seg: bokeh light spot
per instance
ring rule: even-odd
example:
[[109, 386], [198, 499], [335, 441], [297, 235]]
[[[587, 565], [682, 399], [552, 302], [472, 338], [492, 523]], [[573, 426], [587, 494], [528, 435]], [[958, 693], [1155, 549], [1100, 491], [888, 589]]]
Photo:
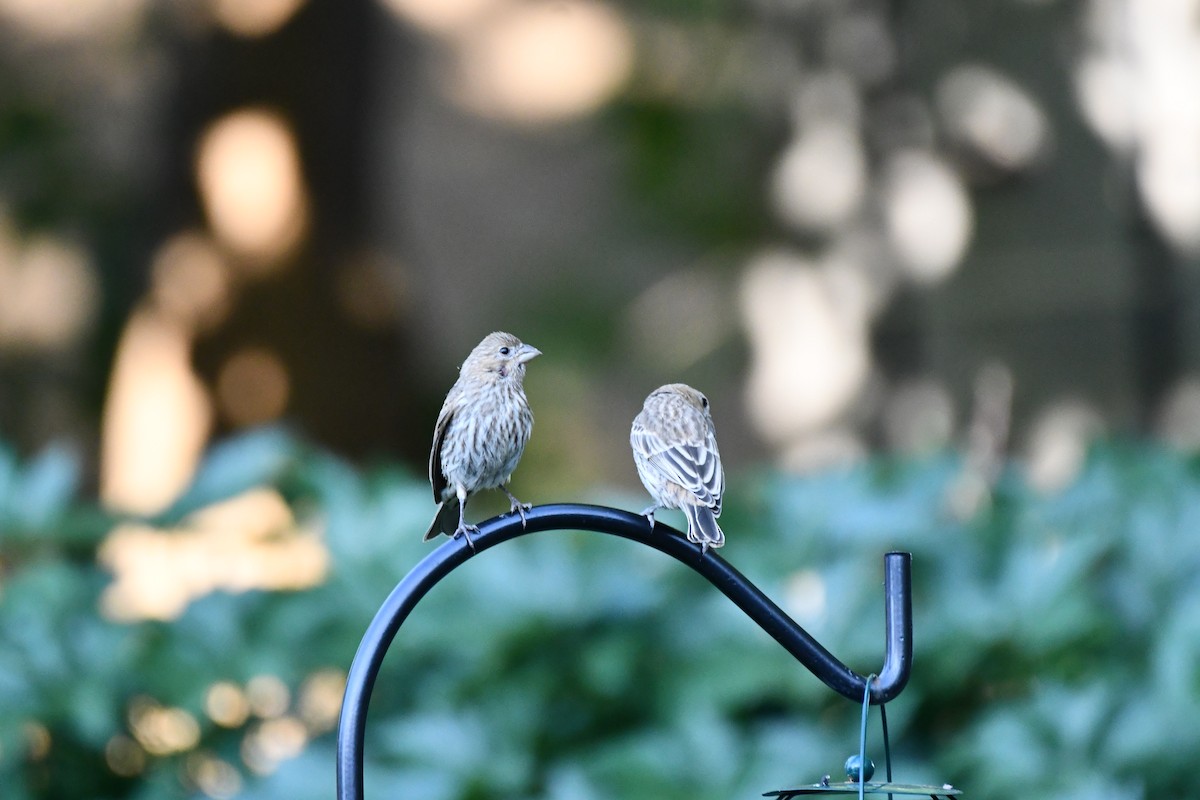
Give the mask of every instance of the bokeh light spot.
[[1037, 102], [1021, 87], [1009, 78], [990, 68], [975, 64], [958, 67], [941, 81], [937, 90], [938, 107], [948, 132], [960, 147], [966, 148], [995, 167], [1007, 171], [1019, 171], [1032, 165], [1047, 150], [1049, 138], [1049, 123]]
[[144, 771], [146, 763], [146, 754], [138, 742], [125, 735], [118, 734], [110, 738], [105, 747], [105, 761], [109, 768], [114, 774], [124, 777], [135, 777]]
[[1187, 451], [1200, 451], [1200, 378], [1189, 376], [1179, 381], [1167, 394], [1162, 406], [1156, 426], [1157, 435], [1171, 446]]
[[1075, 74], [1075, 86], [1081, 111], [1094, 130], [1112, 147], [1125, 151], [1132, 147], [1136, 138], [1136, 107], [1135, 94], [1136, 80], [1133, 70], [1122, 58], [1083, 57], [1078, 63]]
[[382, 4], [395, 15], [428, 32], [444, 35], [450, 35], [463, 31], [470, 25], [507, 1], [508, 0], [381, 0]]
[[3, 243], [0, 261], [0, 348], [21, 351], [60, 351], [77, 342], [93, 322], [99, 302], [99, 281], [87, 256], [79, 247], [46, 237], [38, 237], [23, 246], [10, 238]]
[[1027, 477], [1031, 486], [1044, 493], [1053, 493], [1068, 487], [1082, 470], [1090, 444], [1105, 431], [1103, 420], [1094, 409], [1081, 401], [1062, 401], [1044, 410], [1033, 423], [1025, 458]]
[[189, 755], [186, 764], [187, 777], [207, 796], [216, 800], [231, 800], [242, 790], [243, 784], [242, 777], [238, 770], [228, 762], [209, 753], [200, 752]]
[[1149, 135], [1136, 164], [1137, 183], [1153, 221], [1166, 238], [1182, 249], [1194, 253], [1200, 252], [1200, 137], [1200, 124], [1191, 130], [1175, 128], [1162, 130]]
[[597, 109], [613, 95], [631, 72], [634, 45], [626, 23], [614, 7], [584, 0], [515, 5], [493, 15], [458, 42], [458, 65], [451, 93], [465, 107], [481, 115], [513, 122], [536, 124], [562, 121], [580, 117]]
[[759, 430], [774, 443], [784, 443], [832, 422], [865, 385], [869, 367], [866, 319], [861, 308], [850, 308], [840, 304], [824, 273], [813, 263], [784, 252], [772, 252], [757, 257], [747, 268], [741, 292], [742, 319], [748, 331], [753, 361], [746, 392], [748, 409]]
[[907, 151], [894, 156], [887, 165], [884, 180], [884, 202], [887, 226], [891, 241], [909, 277], [920, 283], [931, 284], [946, 279], [959, 264], [969, 243], [973, 230], [973, 213], [969, 197], [959, 177], [942, 162], [931, 155], [917, 151]]
[[856, 132], [847, 126], [836, 123], [825, 123], [812, 126], [800, 135], [785, 151], [772, 177], [771, 190], [777, 211], [784, 220], [802, 229], [827, 229], [841, 224], [859, 208], [866, 188], [867, 172], [866, 159]]
[[325, 579], [330, 558], [318, 532], [299, 528], [283, 498], [274, 490], [256, 489], [207, 507], [187, 517], [177, 530], [163, 530], [131, 523], [118, 525], [109, 533], [98, 554], [99, 561], [114, 574], [114, 582], [107, 587], [100, 601], [105, 616], [122, 621], [145, 619], [173, 619], [183, 612], [191, 601], [219, 588], [236, 593], [253, 589], [281, 590], [309, 588]]
[[1192, 0], [1093, 0], [1085, 5], [1082, 30], [1086, 46], [1074, 74], [1077, 99], [1086, 121], [1119, 155], [1132, 158], [1137, 188], [1151, 222], [1170, 244], [1190, 257], [1200, 253], [1200, 135], [1200, 94], [1194, 89], [1200, 79], [1200, 38], [1197, 34], [1197, 4]]
[[287, 370], [281, 360], [272, 352], [263, 348], [249, 347], [236, 352], [222, 365], [217, 376], [216, 395], [221, 412], [233, 425], [244, 426], [264, 423], [278, 418], [285, 411], [290, 393], [290, 382]]
[[174, 321], [190, 329], [200, 331], [207, 330], [220, 323], [228, 312], [231, 301], [231, 284], [229, 268], [216, 245], [204, 235], [194, 232], [185, 232], [173, 236], [162, 245], [153, 257], [151, 294], [155, 305]]
[[308, 741], [308, 733], [303, 723], [294, 717], [286, 716], [264, 721], [247, 735], [243, 741], [241, 751], [243, 760], [252, 771], [261, 775], [271, 774], [276, 770], [281, 762], [299, 755]]
[[318, 671], [308, 676], [301, 687], [298, 705], [300, 715], [311, 733], [317, 734], [333, 729], [339, 719], [346, 681], [346, 674], [342, 669], [331, 668]]
[[790, 614], [803, 624], [811, 627], [821, 622], [826, 612], [827, 600], [826, 582], [816, 570], [803, 570], [792, 575], [785, 584], [785, 604]]
[[300, 242], [307, 225], [307, 201], [295, 138], [288, 124], [277, 114], [255, 109], [232, 112], [212, 124], [201, 137], [196, 160], [197, 181], [207, 216], [218, 239], [245, 260], [245, 266], [255, 275], [278, 266], [280, 259]]
[[288, 709], [290, 702], [290, 692], [286, 684], [275, 675], [263, 674], [251, 678], [246, 687], [246, 696], [248, 700], [250, 709], [256, 716], [263, 718], [273, 718], [282, 716]]
[[38, 761], [49, 755], [53, 742], [49, 729], [39, 722], [31, 721], [24, 723], [22, 728], [27, 748], [28, 755], [31, 760]]
[[223, 27], [231, 32], [244, 37], [262, 37], [274, 32], [284, 25], [304, 4], [306, 0], [211, 0], [214, 17]]
[[0, 0], [0, 19], [12, 23], [27, 33], [48, 41], [91, 39], [113, 39], [130, 33], [144, 13], [149, 0]]
[[212, 414], [207, 394], [191, 368], [189, 339], [178, 326], [153, 313], [137, 310], [130, 318], [118, 344], [103, 419], [100, 484], [102, 500], [112, 508], [147, 514], [158, 512], [178, 496], [190, 480], [207, 437]]
[[190, 750], [198, 744], [201, 730], [195, 718], [184, 709], [163, 706], [150, 698], [142, 696], [131, 701], [128, 714], [130, 727], [137, 741], [148, 753], [161, 756]]
[[222, 727], [233, 728], [240, 727], [248, 719], [250, 712], [249, 699], [239, 686], [227, 681], [220, 681], [210, 686], [205, 695], [205, 711], [209, 718]]

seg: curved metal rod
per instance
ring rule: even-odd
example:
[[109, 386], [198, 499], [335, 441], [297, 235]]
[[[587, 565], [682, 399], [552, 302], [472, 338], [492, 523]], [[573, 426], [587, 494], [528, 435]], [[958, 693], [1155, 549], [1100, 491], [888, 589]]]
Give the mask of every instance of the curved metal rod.
[[[674, 529], [657, 522], [652, 532], [644, 516], [612, 508], [572, 504], [538, 505], [528, 512], [525, 528], [517, 514], [500, 515], [482, 523], [474, 536], [475, 552], [461, 539], [447, 539], [409, 572], [389, 595], [365, 633], [348, 674], [339, 724], [337, 782], [339, 800], [362, 800], [364, 739], [368, 704], [383, 658], [400, 626], [423, 596], [451, 571], [478, 553], [521, 535], [554, 530], [584, 530], [614, 535], [642, 543], [667, 554], [704, 576], [816, 676], [841, 695], [861, 703], [868, 680], [840, 662], [761, 591], [711, 550], [701, 558], [699, 549]], [[908, 681], [912, 661], [911, 554], [894, 552], [885, 555], [885, 602], [886, 646], [884, 663], [870, 687], [870, 699], [874, 705], [895, 699]]]

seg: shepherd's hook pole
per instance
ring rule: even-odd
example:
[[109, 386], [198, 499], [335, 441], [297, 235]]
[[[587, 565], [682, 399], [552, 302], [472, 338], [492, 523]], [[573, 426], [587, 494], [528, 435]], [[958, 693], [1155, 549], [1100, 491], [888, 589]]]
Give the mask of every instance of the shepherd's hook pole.
[[[363, 762], [366, 715], [371, 693], [386, 651], [406, 618], [428, 591], [455, 568], [494, 546], [522, 535], [555, 530], [579, 530], [610, 534], [644, 544], [669, 555], [707, 579], [817, 677], [839, 694], [859, 703], [867, 690], [867, 678], [851, 670], [835, 657], [744, 576], [711, 550], [701, 558], [697, 546], [687, 541], [679, 532], [657, 522], [652, 532], [644, 516], [606, 507], [571, 504], [536, 506], [526, 514], [527, 523], [523, 528], [519, 514], [505, 514], [482, 523], [473, 538], [474, 552], [462, 538], [447, 540], [419, 563], [396, 586], [369, 625], [349, 670], [339, 723], [337, 778], [337, 800], [363, 800]], [[909, 679], [912, 657], [911, 559], [910, 553], [892, 552], [885, 555], [885, 658], [869, 688], [871, 704], [885, 703], [899, 695]]]

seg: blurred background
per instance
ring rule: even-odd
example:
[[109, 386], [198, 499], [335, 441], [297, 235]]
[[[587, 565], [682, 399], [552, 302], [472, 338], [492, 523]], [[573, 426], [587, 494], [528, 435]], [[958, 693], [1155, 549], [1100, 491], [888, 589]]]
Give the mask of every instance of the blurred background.
[[[7, 798], [331, 797], [341, 685], [363, 629], [394, 583], [428, 551], [418, 540], [434, 509], [423, 475], [435, 415], [463, 357], [487, 331], [507, 329], [544, 351], [526, 381], [538, 428], [512, 486], [521, 499], [645, 506], [624, 434], [647, 392], [666, 381], [689, 381], [710, 396], [729, 479], [726, 556], [855, 669], [868, 673], [882, 658], [881, 554], [896, 547], [916, 554], [917, 672], [890, 712], [899, 779], [962, 784], [973, 798], [1186, 795], [1200, 744], [1200, 615], [1200, 480], [1200, 4], [1192, 0], [992, 0], [980, 3], [795, 0], [342, 0], [0, 0], [0, 777]], [[446, 798], [748, 797], [833, 774], [856, 747], [858, 709], [826, 691], [714, 593], [656, 554], [566, 533], [517, 542], [466, 566], [414, 615], [385, 666], [368, 733], [368, 792]], [[506, 508], [497, 498], [479, 498], [477, 520]]]

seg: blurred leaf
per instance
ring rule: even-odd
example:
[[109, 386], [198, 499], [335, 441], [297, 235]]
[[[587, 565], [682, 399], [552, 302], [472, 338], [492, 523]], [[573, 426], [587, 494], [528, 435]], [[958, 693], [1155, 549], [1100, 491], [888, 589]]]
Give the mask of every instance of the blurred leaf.
[[[1187, 459], [1150, 447], [1100, 446], [1075, 484], [1056, 495], [1038, 495], [1013, 471], [1002, 481], [991, 509], [962, 522], [946, 514], [945, 499], [962, 467], [954, 456], [880, 461], [814, 478], [757, 477], [770, 504], [749, 496], [730, 497], [725, 556], [857, 671], [874, 671], [882, 658], [881, 555], [892, 548], [914, 552], [915, 670], [906, 692], [888, 708], [897, 779], [954, 783], [985, 800], [1041, 789], [1039, 796], [1076, 799], [1092, 791], [1186, 795], [1200, 738], [1196, 664], [1200, 662], [1200, 551], [1192, 543], [1200, 514], [1200, 477]], [[661, 554], [609, 537], [563, 532], [523, 538], [473, 559], [442, 581], [408, 618], [383, 666], [371, 705], [365, 768], [371, 794], [410, 792], [453, 800], [485, 796], [712, 800], [753, 795], [836, 772], [857, 746], [858, 707], [828, 691], [709, 585]], [[199, 729], [194, 751], [218, 755], [239, 769], [243, 797], [327, 798], [332, 790], [333, 733], [325, 722], [301, 751], [259, 775], [242, 763], [243, 744], [265, 722], [253, 712], [227, 729], [207, 717], [205, 698], [218, 681], [242, 691], [263, 675], [285, 688], [283, 716], [302, 718], [310, 675], [347, 669], [369, 620], [399, 579], [431, 551], [420, 539], [432, 507], [422, 478], [391, 467], [365, 473], [269, 429], [216, 447], [183, 508], [263, 484], [278, 489], [297, 517], [323, 531], [334, 562], [326, 584], [304, 591], [210, 593], [172, 622], [110, 623], [96, 612], [107, 577], [88, 560], [65, 559], [56, 543], [81, 540], [75, 528], [97, 525], [72, 503], [60, 454], [23, 467], [0, 448], [0, 475], [18, 483], [35, 474], [37, 512], [21, 511], [47, 546], [9, 562], [0, 583], [0, 779], [14, 797], [195, 797], [187, 753], [147, 756], [143, 774], [129, 780], [111, 774], [104, 749], [116, 733], [129, 738], [131, 702], [184, 710]], [[27, 725], [34, 720], [50, 734], [50, 755], [30, 761]], [[881, 763], [874, 720], [868, 750]], [[808, 595], [793, 596], [798, 575]]]
[[277, 482], [300, 454], [300, 446], [297, 440], [282, 427], [265, 427], [251, 430], [220, 442], [213, 446], [205, 456], [188, 490], [155, 521], [165, 525], [176, 523], [189, 513], [208, 505], [231, 497], [252, 488]]
[[14, 489], [21, 502], [16, 507], [16, 517], [22, 525], [31, 528], [47, 527], [66, 511], [78, 488], [81, 467], [79, 454], [72, 449], [63, 445], [51, 445], [44, 449], [25, 469]]

